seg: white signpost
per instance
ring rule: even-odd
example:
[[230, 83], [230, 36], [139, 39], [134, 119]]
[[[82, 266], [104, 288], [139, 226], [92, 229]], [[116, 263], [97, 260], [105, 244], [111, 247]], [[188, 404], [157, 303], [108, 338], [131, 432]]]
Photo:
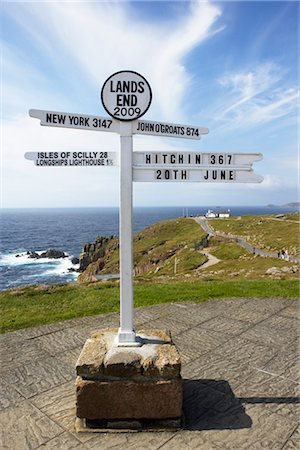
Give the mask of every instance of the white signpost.
[[[132, 241], [132, 181], [166, 181], [225, 182], [261, 182], [264, 178], [253, 173], [251, 165], [262, 158], [262, 154], [206, 153], [178, 152], [173, 153], [163, 152], [133, 152], [132, 139], [133, 134], [142, 134], [190, 139], [200, 139], [201, 135], [209, 133], [207, 128], [188, 125], [138, 120], [150, 107], [152, 96], [150, 85], [144, 77], [134, 71], [120, 71], [110, 76], [102, 86], [101, 97], [103, 107], [113, 119], [105, 117], [30, 109], [29, 116], [40, 119], [42, 126], [63, 127], [95, 131], [114, 132], [120, 134], [120, 325], [116, 345], [121, 346], [137, 346], [143, 344], [136, 335], [133, 324], [133, 264]], [[116, 165], [118, 161], [114, 152], [81, 152], [30, 152], [25, 154], [26, 158], [34, 161], [37, 166], [73, 165], [72, 161], [77, 161], [79, 165], [87, 166], [92, 165], [107, 166]], [[65, 161], [62, 165], [58, 161]]]

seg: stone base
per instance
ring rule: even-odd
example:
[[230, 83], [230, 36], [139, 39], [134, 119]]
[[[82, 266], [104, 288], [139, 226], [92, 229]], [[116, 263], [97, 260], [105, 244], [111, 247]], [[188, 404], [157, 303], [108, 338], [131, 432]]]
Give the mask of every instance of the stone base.
[[138, 420], [91, 420], [76, 418], [75, 423], [75, 431], [80, 433], [81, 432], [87, 432], [94, 433], [101, 432], [105, 433], [110, 432], [122, 432], [126, 433], [130, 432], [149, 431], [147, 432], [168, 431], [176, 431], [180, 429], [182, 425], [181, 417], [177, 419], [153, 420], [148, 420], [144, 419]]
[[172, 380], [144, 381], [133, 381], [129, 380], [119, 381], [99, 381], [83, 380], [78, 377], [76, 384], [77, 406], [76, 416], [80, 418], [93, 419], [160, 419], [177, 418], [181, 416], [182, 402], [182, 383], [180, 379]]
[[[76, 386], [76, 414], [79, 419], [95, 420], [102, 424], [107, 422], [122, 425], [129, 420], [132, 425], [138, 421], [142, 424], [149, 420], [180, 421], [182, 406], [182, 383], [180, 373], [181, 364], [179, 354], [171, 338], [170, 332], [158, 330], [141, 330], [137, 334], [143, 341], [143, 345], [137, 348], [123, 347], [116, 347], [114, 344], [118, 329], [107, 329], [92, 333], [91, 338], [87, 340], [76, 364], [77, 375]], [[108, 429], [112, 425], [107, 425]]]

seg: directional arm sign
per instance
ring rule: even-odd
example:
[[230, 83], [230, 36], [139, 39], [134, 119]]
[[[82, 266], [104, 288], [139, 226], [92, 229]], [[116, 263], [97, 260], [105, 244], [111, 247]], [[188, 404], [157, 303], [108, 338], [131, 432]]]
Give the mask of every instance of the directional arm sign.
[[40, 124], [44, 126], [71, 128], [87, 130], [94, 131], [99, 131], [112, 132], [119, 133], [119, 122], [110, 118], [110, 117], [93, 116], [81, 114], [70, 113], [49, 111], [33, 109], [29, 109], [29, 116], [40, 119], [41, 123]]
[[27, 160], [34, 161], [35, 166], [44, 167], [60, 167], [58, 166], [67, 167], [91, 167], [95, 166], [99, 167], [104, 166], [114, 166], [118, 165], [117, 153], [104, 151], [77, 151], [68, 151], [60, 152], [54, 151], [32, 152], [28, 152], [24, 155]]
[[133, 181], [138, 182], [208, 182], [231, 183], [259, 183], [263, 181], [263, 177], [254, 173], [252, 169], [240, 169], [216, 168], [198, 169], [185, 167], [183, 168], [150, 168], [146, 168], [133, 167]]
[[262, 154], [258, 153], [212, 153], [190, 152], [183, 151], [181, 152], [151, 152], [133, 152], [133, 160], [134, 166], [143, 166], [144, 168], [149, 167], [166, 166], [166, 165], [174, 167], [193, 166], [197, 167], [206, 166], [211, 166], [248, 167], [252, 165], [252, 163], [262, 159]]
[[201, 139], [201, 135], [206, 134], [209, 132], [208, 128], [190, 125], [186, 125], [170, 123], [159, 122], [140, 120], [138, 120], [132, 123], [133, 127], [132, 134], [143, 134], [150, 135], [171, 137], [193, 139]]

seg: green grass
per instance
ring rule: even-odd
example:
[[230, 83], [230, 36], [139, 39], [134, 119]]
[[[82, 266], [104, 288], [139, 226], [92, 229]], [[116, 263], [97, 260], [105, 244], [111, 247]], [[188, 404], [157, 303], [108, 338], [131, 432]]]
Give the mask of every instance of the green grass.
[[[75, 285], [53, 286], [45, 291], [40, 288], [30, 287], [0, 293], [1, 321], [1, 332], [5, 332], [38, 325], [85, 316], [119, 311], [119, 287], [117, 283], [98, 283], [89, 285]], [[139, 283], [134, 286], [134, 299], [135, 307], [164, 303], [182, 301], [202, 302], [209, 299], [240, 297], [288, 297], [295, 298], [299, 296], [299, 286], [298, 281], [266, 280], [246, 280], [238, 281], [229, 281], [176, 282], [160, 284], [151, 282], [145, 283]]]
[[252, 254], [242, 247], [234, 242], [229, 241], [224, 238], [216, 237], [212, 237], [209, 243], [210, 247], [210, 253], [217, 257], [218, 259], [222, 260], [226, 260], [239, 259], [240, 257], [244, 257], [252, 255]]
[[[232, 217], [228, 219], [217, 219], [209, 221], [210, 225], [217, 231], [220, 231], [225, 233], [243, 237], [251, 244], [259, 248], [274, 252], [280, 251], [282, 249], [288, 250], [290, 255], [299, 256], [300, 252], [299, 227], [299, 222], [295, 221], [279, 220], [274, 220], [274, 216], [269, 215], [267, 216], [244, 216], [240, 218]], [[289, 218], [298, 216], [290, 215]]]
[[[178, 218], [153, 224], [143, 230], [134, 237], [133, 242], [133, 256], [135, 267], [137, 267], [139, 275], [148, 275], [153, 278], [162, 275], [160, 274], [170, 275], [174, 273], [174, 254], [180, 258], [180, 262], [178, 266], [178, 273], [189, 272], [198, 267], [207, 259], [199, 253], [194, 252], [195, 246], [199, 245], [206, 234], [194, 220], [189, 218]], [[119, 253], [118, 248], [112, 251], [108, 248], [108, 254], [104, 268], [101, 273], [115, 273], [119, 271]], [[90, 265], [82, 276], [80, 274], [80, 281], [89, 281], [91, 275], [98, 273], [98, 264], [97, 262]], [[155, 270], [159, 267], [159, 271]], [[191, 253], [190, 249], [194, 250]]]

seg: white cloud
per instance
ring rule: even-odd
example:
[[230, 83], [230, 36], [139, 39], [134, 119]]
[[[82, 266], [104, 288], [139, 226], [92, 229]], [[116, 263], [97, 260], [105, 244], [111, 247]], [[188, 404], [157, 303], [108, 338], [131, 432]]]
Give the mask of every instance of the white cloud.
[[[153, 104], [150, 113], [155, 113], [157, 118], [168, 120], [172, 118], [180, 119], [183, 110], [182, 105], [183, 95], [189, 84], [190, 76], [183, 63], [184, 59], [192, 49], [213, 34], [213, 25], [221, 14], [219, 8], [207, 2], [196, 1], [187, 4], [186, 15], [160, 22], [145, 21], [132, 14], [132, 7], [125, 2], [75, 3], [50, 2], [41, 4], [32, 3], [9, 5], [6, 10], [26, 34], [26, 38], [40, 55], [47, 60], [48, 70], [68, 79], [69, 87], [77, 95], [82, 83], [87, 84], [98, 93], [102, 82], [115, 71], [128, 68], [140, 72], [149, 80], [154, 92]], [[75, 76], [70, 71], [77, 71]]]
[[[278, 65], [272, 62], [266, 62], [249, 71], [243, 71], [227, 74], [219, 79], [219, 83], [224, 89], [224, 94], [225, 100], [217, 107], [216, 120], [222, 123], [226, 124], [226, 128], [231, 130], [238, 127], [251, 127], [273, 121], [277, 119], [291, 115], [297, 114], [297, 101], [299, 97], [298, 90], [294, 87], [286, 86], [284, 81], [285, 71]], [[280, 81], [281, 85], [277, 86]]]

